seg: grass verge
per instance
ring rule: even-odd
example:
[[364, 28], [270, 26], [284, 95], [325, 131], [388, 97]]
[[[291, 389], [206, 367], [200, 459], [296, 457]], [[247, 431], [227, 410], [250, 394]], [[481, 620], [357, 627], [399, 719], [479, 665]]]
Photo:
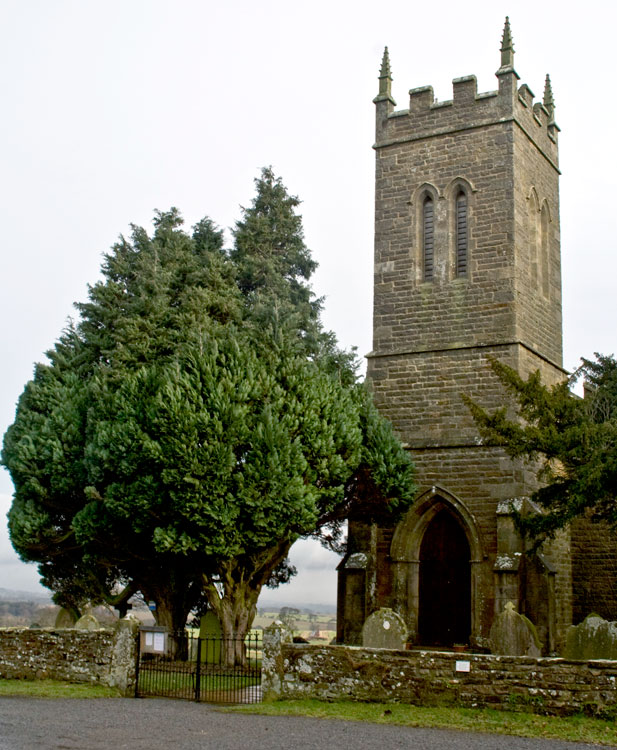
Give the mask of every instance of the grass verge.
[[277, 716], [303, 716], [415, 727], [436, 728], [510, 735], [533, 738], [548, 738], [617, 746], [617, 727], [615, 722], [577, 715], [568, 717], [557, 717], [483, 709], [472, 709], [449, 707], [420, 707], [400, 704], [362, 703], [347, 701], [327, 702], [308, 700], [286, 700], [253, 705], [232, 707], [226, 709], [234, 712], [255, 713]]
[[[422, 707], [400, 704], [364, 703], [347, 701], [325, 702], [314, 700], [297, 700], [228, 707], [222, 710], [234, 712], [253, 713], [277, 716], [302, 716], [414, 727], [435, 728], [511, 735], [532, 738], [546, 738], [605, 745], [617, 746], [617, 725], [614, 721], [590, 718], [580, 715], [565, 717], [542, 716], [529, 713], [510, 712], [487, 709], [472, 709], [449, 707]], [[104, 698], [121, 697], [116, 689], [96, 684], [76, 684], [53, 680], [41, 680], [33, 681], [0, 679], [0, 696], [24, 696], [42, 698]]]
[[0, 696], [23, 696], [43, 698], [100, 698], [121, 697], [117, 689], [97, 684], [81, 683], [77, 684], [54, 680], [22, 680], [0, 679]]

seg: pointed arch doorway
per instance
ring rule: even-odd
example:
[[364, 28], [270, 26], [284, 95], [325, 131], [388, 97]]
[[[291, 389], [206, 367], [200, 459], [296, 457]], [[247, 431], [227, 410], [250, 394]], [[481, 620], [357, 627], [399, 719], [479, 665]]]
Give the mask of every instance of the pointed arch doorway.
[[390, 550], [392, 563], [394, 608], [403, 616], [408, 626], [411, 640], [418, 645], [452, 645], [458, 643], [479, 644], [482, 639], [482, 613], [483, 599], [478, 596], [484, 556], [484, 547], [476, 521], [462, 500], [442, 487], [434, 486], [421, 494], [396, 527]]
[[420, 546], [418, 634], [421, 645], [440, 646], [449, 646], [456, 643], [464, 644], [469, 642], [471, 629], [471, 554], [466, 535], [458, 520], [448, 509], [442, 508], [427, 526]]

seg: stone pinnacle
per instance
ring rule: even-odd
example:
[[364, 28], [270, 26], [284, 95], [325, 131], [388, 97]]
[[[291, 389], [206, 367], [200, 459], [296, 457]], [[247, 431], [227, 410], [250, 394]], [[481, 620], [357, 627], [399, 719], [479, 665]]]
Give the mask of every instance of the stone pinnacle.
[[549, 74], [546, 75], [543, 100], [543, 104], [552, 116], [554, 112], [555, 106], [551, 83]]
[[501, 45], [501, 68], [513, 68], [514, 49], [510, 26], [509, 17], [506, 16]]
[[384, 50], [379, 77], [379, 92], [376, 98], [373, 100], [375, 103], [383, 101], [389, 101], [393, 104], [395, 104], [391, 94], [391, 86], [392, 80], [388, 48], [387, 45]]
[[386, 46], [384, 50], [381, 67], [380, 74], [379, 78], [391, 78], [391, 73], [389, 56], [388, 47]]

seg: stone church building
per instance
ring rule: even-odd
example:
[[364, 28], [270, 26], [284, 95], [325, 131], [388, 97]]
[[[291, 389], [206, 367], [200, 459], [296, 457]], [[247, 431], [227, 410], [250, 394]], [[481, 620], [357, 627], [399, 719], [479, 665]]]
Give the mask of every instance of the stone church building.
[[461, 393], [488, 408], [504, 405], [505, 391], [489, 365], [489, 358], [500, 358], [524, 376], [539, 369], [545, 384], [563, 380], [559, 199], [558, 132], [550, 80], [547, 75], [542, 101], [536, 101], [528, 84], [519, 84], [509, 23], [506, 18], [496, 90], [478, 94], [475, 75], [454, 79], [452, 100], [436, 102], [430, 85], [410, 90], [408, 109], [396, 110], [387, 48], [384, 54], [376, 99], [376, 170], [373, 350], [368, 356], [368, 374], [379, 410], [389, 418], [415, 461], [419, 490], [414, 504], [398, 523], [370, 522], [359, 513], [349, 519], [348, 552], [339, 567], [338, 641], [357, 644], [365, 617], [380, 607], [391, 607], [405, 619], [412, 642], [423, 645], [487, 647], [492, 621], [510, 601], [535, 624], [545, 654], [554, 652], [563, 641], [566, 627], [592, 611], [617, 620], [615, 555], [608, 571], [597, 564], [605, 559], [604, 537], [582, 521], [534, 556], [527, 556], [513, 521], [512, 507], [533, 509], [529, 497], [537, 486], [533, 466], [508, 458], [501, 448], [483, 446]]

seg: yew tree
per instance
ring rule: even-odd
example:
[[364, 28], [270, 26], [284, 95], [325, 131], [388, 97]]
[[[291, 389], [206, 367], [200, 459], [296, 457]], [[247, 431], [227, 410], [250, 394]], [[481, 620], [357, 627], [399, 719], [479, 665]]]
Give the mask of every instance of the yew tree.
[[[492, 366], [511, 396], [511, 403], [493, 412], [486, 411], [470, 400], [466, 399], [483, 437], [489, 443], [503, 446], [508, 455], [535, 463], [541, 486], [532, 496], [543, 512], [518, 519], [521, 529], [539, 542], [581, 516], [617, 527], [617, 362], [614, 357], [596, 354], [594, 360], [583, 359], [580, 367], [571, 378], [551, 386], [543, 384], [539, 371], [524, 379], [504, 363], [493, 361]], [[581, 398], [570, 390], [578, 378], [584, 379], [585, 397]]]
[[[225, 635], [242, 637], [250, 627], [261, 588], [283, 571], [290, 546], [300, 537], [317, 536], [335, 545], [343, 521], [355, 504], [377, 499], [384, 513], [402, 513], [414, 492], [411, 462], [390, 428], [378, 414], [365, 387], [357, 382], [355, 355], [341, 350], [320, 322], [321, 302], [313, 296], [309, 281], [315, 265], [304, 242], [297, 201], [268, 168], [256, 182], [256, 198], [235, 227], [233, 250], [224, 251], [221, 233], [206, 219], [186, 234], [177, 210], [157, 215], [153, 237], [135, 226], [130, 241], [122, 238], [105, 259], [102, 280], [90, 289], [88, 302], [77, 306], [81, 319], [64, 333], [21, 396], [15, 422], [6, 434], [2, 458], [17, 488], [9, 519], [12, 542], [23, 558], [38, 561], [47, 580], [66, 596], [88, 590], [110, 598], [118, 581], [156, 601], [158, 619], [176, 631], [201, 595], [220, 617]], [[241, 647], [227, 658], [242, 659]]]
[[53, 589], [56, 602], [78, 610], [80, 603], [105, 601], [124, 611], [128, 599], [136, 590], [157, 603], [156, 619], [174, 631], [183, 627], [189, 612], [201, 596], [201, 576], [189, 559], [158, 554], [153, 544], [151, 529], [139, 533], [129, 518], [117, 518], [100, 499], [101, 489], [92, 480], [92, 464], [88, 459], [93, 431], [100, 413], [97, 393], [117, 389], [129, 374], [151, 363], [175, 359], [179, 353], [197, 346], [212, 326], [226, 324], [239, 308], [231, 270], [227, 268], [221, 232], [207, 219], [197, 224], [191, 236], [185, 233], [177, 210], [156, 214], [154, 236], [135, 226], [129, 239], [122, 237], [103, 260], [102, 280], [90, 288], [88, 302], [76, 305], [81, 317], [76, 324], [70, 324], [47, 355], [48, 363], [36, 365], [33, 379], [26, 386], [18, 404], [15, 421], [5, 435], [2, 460], [10, 472], [16, 489], [9, 517], [9, 531], [13, 545], [24, 560], [38, 562], [43, 584]]

